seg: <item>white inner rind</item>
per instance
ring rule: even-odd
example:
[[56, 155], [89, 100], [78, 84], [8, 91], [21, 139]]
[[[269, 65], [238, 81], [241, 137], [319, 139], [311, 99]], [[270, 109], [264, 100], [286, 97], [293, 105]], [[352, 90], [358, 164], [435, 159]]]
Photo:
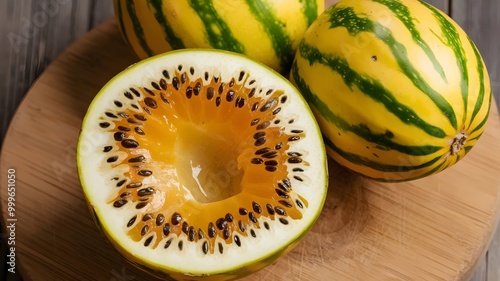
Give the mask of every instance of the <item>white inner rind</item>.
[[[308, 106], [300, 94], [288, 81], [270, 69], [243, 56], [222, 51], [212, 50], [182, 50], [168, 53], [145, 60], [130, 67], [108, 82], [94, 99], [84, 119], [78, 145], [77, 158], [79, 173], [85, 195], [99, 219], [100, 223], [111, 239], [126, 251], [125, 256], [135, 261], [160, 270], [192, 274], [214, 274], [232, 271], [259, 261], [286, 250], [289, 245], [294, 243], [310, 228], [322, 209], [326, 194], [327, 182], [326, 156], [319, 129]], [[288, 98], [287, 105], [282, 107], [280, 116], [294, 117], [294, 127], [304, 128], [306, 137], [300, 141], [289, 143], [292, 151], [305, 151], [302, 159], [310, 164], [310, 168], [303, 175], [303, 182], [291, 178], [294, 193], [301, 194], [309, 206], [303, 208], [302, 220], [290, 220], [288, 225], [269, 220], [271, 227], [270, 231], [259, 231], [256, 238], [241, 237], [242, 243], [241, 248], [235, 245], [225, 246], [223, 255], [217, 251], [213, 254], [204, 255], [200, 248], [203, 240], [194, 243], [180, 237], [174, 240], [184, 239], [182, 252], [174, 245], [165, 250], [162, 243], [156, 248], [146, 247], [141, 243], [133, 241], [128, 235], [126, 229], [127, 222], [137, 211], [132, 204], [127, 204], [120, 208], [115, 208], [108, 201], [116, 195], [116, 188], [109, 179], [121, 175], [129, 168], [124, 163], [123, 170], [112, 169], [113, 174], [102, 168], [107, 156], [102, 151], [103, 147], [113, 142], [111, 133], [103, 131], [98, 125], [104, 112], [112, 108], [113, 100], [124, 100], [123, 92], [130, 85], [144, 85], [153, 77], [158, 77], [164, 69], [173, 69], [180, 64], [211, 73], [220, 73], [223, 81], [228, 81], [244, 70], [262, 88], [282, 89]], [[293, 165], [288, 166], [290, 174]]]

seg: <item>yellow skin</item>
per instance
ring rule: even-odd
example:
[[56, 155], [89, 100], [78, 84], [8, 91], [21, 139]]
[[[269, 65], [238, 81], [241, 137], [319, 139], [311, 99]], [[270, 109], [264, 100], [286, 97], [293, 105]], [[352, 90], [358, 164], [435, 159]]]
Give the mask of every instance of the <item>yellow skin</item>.
[[[208, 13], [207, 17], [218, 17], [219, 21], [226, 24], [231, 34], [241, 45], [241, 49], [236, 51], [244, 54], [255, 60], [263, 63], [279, 72], [287, 74], [296, 49], [302, 37], [312, 20], [324, 10], [324, 1], [310, 0], [305, 2], [315, 3], [317, 9], [316, 14], [308, 19], [305, 15], [303, 4], [297, 0], [289, 1], [277, 0], [267, 1], [266, 5], [270, 7], [269, 11], [275, 19], [272, 23], [260, 21], [251, 10], [245, 0], [226, 1], [222, 0], [212, 0], [212, 6], [217, 15]], [[122, 33], [139, 58], [143, 59], [149, 56], [180, 48], [169, 43], [166, 38], [170, 35], [165, 33], [155, 15], [159, 11], [147, 1], [135, 1], [133, 9], [143, 30], [144, 38], [152, 52], [148, 54], [141, 43], [135, 30], [133, 20], [125, 0], [114, 0], [115, 11]], [[182, 48], [219, 48], [232, 51], [225, 47], [215, 46], [210, 41], [207, 28], [199, 14], [190, 4], [189, 0], [162, 0], [161, 7], [162, 19], [183, 43]], [[285, 68], [273, 45], [272, 37], [266, 29], [273, 23], [284, 29], [284, 36], [288, 37], [290, 46], [289, 51], [286, 55], [287, 62]], [[221, 26], [212, 23], [213, 32], [220, 38], [227, 39]], [[211, 22], [217, 22], [214, 18]]]

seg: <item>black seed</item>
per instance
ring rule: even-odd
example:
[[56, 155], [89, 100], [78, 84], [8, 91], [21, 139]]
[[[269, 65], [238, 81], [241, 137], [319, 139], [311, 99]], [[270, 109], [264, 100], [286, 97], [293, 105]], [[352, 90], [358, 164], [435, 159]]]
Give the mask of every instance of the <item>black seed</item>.
[[126, 186], [128, 188], [137, 188], [142, 186], [142, 182], [134, 182], [136, 183], [131, 183]]
[[251, 161], [252, 164], [262, 164], [264, 161], [262, 159], [258, 158], [253, 158]]
[[122, 180], [118, 182], [117, 182], [116, 186], [119, 187], [121, 187], [126, 181], [126, 179], [125, 179], [123, 180]]
[[237, 244], [236, 245], [240, 247], [241, 245], [241, 241], [238, 235], [235, 235], [233, 239], [235, 240], [233, 241]]
[[216, 222], [216, 225], [218, 229], [223, 230], [227, 225], [227, 221], [223, 218], [219, 218]]
[[140, 122], [139, 122], [133, 118], [128, 118], [127, 121], [132, 124], [140, 124]]
[[273, 93], [271, 92], [275, 91], [273, 89], [269, 89], [266, 93], [266, 95], [269, 95]]
[[267, 158], [267, 159], [274, 158], [278, 156], [278, 152], [275, 151], [272, 151], [262, 154], [262, 157]]
[[271, 122], [269, 121], [265, 121], [263, 122], [256, 127], [257, 130], [261, 130], [265, 129], [270, 126]]
[[204, 241], [202, 245], [202, 250], [204, 254], [207, 254], [209, 249], [208, 246], [208, 242], [206, 241]]
[[275, 191], [279, 197], [280, 196], [282, 198], [288, 199], [289, 197], [289, 196], [286, 192], [281, 189], [275, 189]]
[[151, 236], [149, 237], [145, 240], [144, 245], [145, 247], [149, 246], [152, 241], [154, 236]]
[[277, 166], [278, 164], [279, 163], [275, 160], [270, 160], [266, 161], [263, 163], [267, 166]]
[[161, 91], [160, 96], [161, 99], [164, 103], [169, 104], [170, 104], [169, 100], [167, 98], [166, 94], [162, 92]]
[[288, 223], [288, 221], [284, 218], [279, 218], [279, 220], [282, 224], [287, 225]]
[[284, 178], [286, 179], [283, 179], [283, 183], [289, 188], [291, 187], [291, 183], [289, 179], [288, 178]]
[[153, 218], [153, 214], [149, 213], [148, 213], [143, 216], [142, 217], [142, 221], [147, 221]]
[[254, 88], [252, 88], [248, 95], [248, 98], [250, 98], [254, 96], [256, 91], [256, 89]]
[[240, 219], [238, 222], [238, 226], [241, 232], [245, 232], [245, 230], [246, 230], [244, 225], [242, 221]]
[[294, 123], [294, 119], [292, 119], [287, 122], [290, 124]]
[[166, 249], [170, 246], [172, 241], [173, 241], [173, 238], [172, 238], [168, 240], [165, 244], [164, 248]]
[[121, 141], [121, 145], [125, 148], [130, 148], [128, 149], [135, 148], [139, 147], [139, 143], [137, 141], [130, 139], [125, 139]]
[[245, 72], [244, 71], [240, 71], [238, 79], [238, 81], [242, 81], [245, 75]]
[[210, 222], [207, 229], [208, 235], [210, 238], [214, 238], [217, 234], [216, 228], [215, 227], [213, 223], [214, 222]]
[[296, 134], [300, 133], [303, 133], [303, 130], [293, 129], [295, 130], [291, 130], [291, 133], [298, 133]]
[[192, 96], [193, 94], [193, 88], [190, 86], [189, 85], [186, 89], [186, 96], [189, 100]]
[[143, 236], [148, 233], [149, 229], [149, 226], [148, 225], [144, 225], [144, 226], [141, 230], [141, 236]]
[[255, 213], [260, 214], [262, 212], [262, 208], [261, 207], [258, 203], [254, 202], [252, 202], [252, 207]]
[[113, 157], [109, 157], [106, 161], [108, 163], [112, 163], [117, 161], [118, 160], [118, 156], [111, 156]]
[[180, 85], [178, 77], [174, 77], [172, 80], [172, 84], [176, 90], [179, 90], [180, 89]]
[[155, 222], [157, 226], [160, 226], [165, 220], [165, 219], [164, 215], [160, 213], [160, 214], [157, 215]]
[[271, 151], [271, 149], [267, 147], [259, 149], [255, 152], [255, 155], [259, 155], [267, 153]]
[[103, 122], [99, 123], [99, 126], [102, 128], [106, 128], [110, 126], [110, 123], [106, 122]]
[[148, 201], [149, 199], [149, 197], [141, 197], [140, 196], [139, 201]]
[[207, 92], [207, 99], [210, 100], [214, 97], [215, 92], [213, 87], [208, 87]]
[[264, 226], [268, 231], [270, 228], [270, 227], [268, 223], [266, 222], [264, 222]]
[[301, 163], [302, 163], [302, 158], [298, 157], [291, 157], [289, 158], [288, 158], [287, 162], [290, 163], [294, 164]]
[[134, 129], [137, 134], [141, 135], [145, 135], [144, 131], [140, 128], [139, 127], [135, 127]]
[[147, 202], [141, 202], [136, 205], [136, 209], [140, 209], [144, 208], [147, 204]]
[[133, 100], [133, 97], [131, 93], [127, 91], [125, 93], [124, 91], [124, 96], [127, 98], [131, 100]]
[[125, 133], [121, 132], [115, 132], [113, 136], [115, 137], [113, 138], [117, 141], [120, 141], [124, 139], [125, 139], [126, 135]]
[[225, 85], [226, 84], [222, 83], [219, 85], [218, 92], [218, 94], [221, 95], [223, 93]]
[[129, 197], [131, 194], [130, 192], [125, 192], [121, 194], [120, 195], [121, 198]]
[[238, 108], [243, 108], [245, 106], [246, 102], [246, 100], [244, 98], [240, 97], [238, 97], [236, 104]]
[[197, 234], [198, 232], [198, 238], [199, 240], [203, 238], [204, 236], [204, 234], [202, 230], [200, 229], [199, 228]]
[[279, 200], [278, 202], [284, 206], [288, 208], [291, 208], [293, 206], [289, 201], [285, 200]]
[[170, 76], [168, 71], [167, 70], [163, 70], [162, 72], [163, 76], [167, 79], [170, 79]]
[[127, 132], [130, 131], [130, 128], [122, 126], [118, 126], [118, 128], [117, 126], [118, 130]]
[[220, 253], [223, 254], [223, 250], [224, 250], [223, 246], [219, 241], [218, 246], [218, 248]]
[[272, 205], [268, 203], [267, 205], [266, 203], [266, 208], [268, 213], [270, 214], [268, 215], [274, 215], [275, 212]]
[[188, 234], [189, 228], [189, 226], [187, 222], [185, 220], [182, 224], [182, 225], [181, 229], [183, 233]]
[[250, 125], [253, 126], [260, 122], [260, 120], [261, 119], [257, 118], [252, 120]]
[[229, 102], [233, 101], [235, 96], [235, 92], [233, 90], [229, 90], [226, 95], [226, 101]]
[[279, 107], [274, 110], [272, 112], [273, 115], [277, 115], [281, 110], [281, 107]]
[[114, 207], [119, 208], [126, 204], [128, 201], [125, 199], [120, 199], [116, 201], [113, 204]]
[[226, 225], [226, 228], [224, 228], [223, 233], [223, 237], [226, 241], [231, 235], [231, 233], [228, 227]]
[[140, 170], [137, 174], [141, 176], [148, 176], [152, 175], [152, 171], [148, 170]]
[[207, 82], [209, 78], [209, 73], [207, 72], [205, 72], [204, 74], [204, 78]]
[[139, 91], [134, 88], [129, 88], [129, 89], [136, 97], [140, 97], [141, 96], [139, 92]]
[[136, 163], [141, 162], [145, 160], [145, 157], [142, 155], [135, 157], [129, 159], [128, 162], [131, 163]]
[[299, 181], [303, 182], [303, 179], [300, 177], [295, 175], [294, 178], [295, 179]]
[[152, 195], [154, 192], [154, 188], [150, 187], [145, 187], [147, 188], [143, 188], [137, 191], [138, 196], [143, 197], [143, 196]]
[[254, 146], [259, 146], [263, 145], [266, 141], [266, 138], [264, 137], [262, 137], [258, 139], [254, 142]]
[[187, 79], [187, 75], [184, 71], [181, 75], [181, 82], [182, 84], [186, 83]]
[[182, 240], [178, 242], [178, 246], [179, 250], [181, 250], [182, 252], [183, 246], [183, 241]]
[[[157, 83], [153, 81], [152, 83], [151, 81], [151, 86], [157, 90], [160, 90], [161, 89], [159, 85], [157, 84], [159, 83]], [[150, 91], [147, 92], [152, 91], [150, 90], [146, 88], [143, 89], [147, 90], [146, 89]]]
[[260, 112], [264, 112], [275, 106], [277, 104], [277, 100], [274, 98], [269, 99], [260, 109]]
[[131, 104], [131, 107], [136, 108], [134, 109], [139, 109], [139, 107], [135, 104]]
[[265, 166], [265, 170], [269, 172], [275, 172], [277, 169], [277, 167], [273, 166]]
[[170, 234], [171, 228], [169, 223], [166, 223], [163, 228], [163, 233], [166, 237], [167, 236]]
[[221, 103], [221, 98], [220, 97], [216, 97], [216, 106], [218, 107]]
[[256, 234], [253, 228], [252, 230], [251, 228], [250, 232], [251, 236], [255, 238], [256, 236]]
[[110, 112], [105, 112], [105, 115], [111, 118], [118, 118], [116, 115]]
[[167, 88], [167, 84], [166, 80], [162, 78], [161, 80], [160, 78], [160, 85], [161, 89], [166, 90]]
[[181, 71], [183, 67], [182, 65], [178, 65], [178, 70]]
[[137, 215], [133, 216], [129, 221], [128, 220], [127, 227], [131, 227], [135, 222], [137, 218]]
[[156, 102], [157, 101], [152, 98], [148, 97], [147, 97], [144, 99], [144, 103], [149, 107], [153, 109], [156, 109], [158, 107]]
[[251, 85], [255, 83], [256, 81], [257, 80], [253, 79], [249, 82], [249, 85]]
[[298, 207], [302, 209], [303, 207], [303, 206], [302, 202], [298, 199], [297, 198], [295, 202]]
[[287, 96], [285, 95], [281, 97], [280, 101], [281, 103], [285, 103], [287, 100]]
[[142, 121], [146, 121], [148, 119], [144, 116], [139, 114], [135, 114], [134, 117], [137, 118], [137, 119]]
[[229, 222], [233, 222], [234, 218], [232, 214], [228, 213], [227, 213], [225, 217], [226, 221]]
[[240, 208], [239, 210], [239, 214], [242, 215], [247, 215], [248, 213], [248, 211], [244, 208]]
[[277, 205], [274, 209], [276, 213], [282, 216], [287, 216], [287, 215], [286, 211], [282, 208], [278, 206]]
[[143, 107], [143, 111], [150, 115], [153, 114], [151, 112], [147, 107]]
[[182, 220], [182, 216], [177, 212], [176, 212], [172, 215], [171, 220], [172, 225], [178, 225]]
[[300, 136], [292, 136], [288, 138], [288, 141], [296, 141], [300, 139]]
[[198, 96], [201, 91], [201, 83], [199, 82], [198, 81], [193, 89], [193, 94], [196, 96]]
[[295, 168], [291, 171], [296, 172], [303, 172], [305, 171], [301, 168]]
[[263, 131], [260, 131], [256, 133], [253, 135], [254, 140], [255, 139], [257, 139], [262, 137], [266, 135], [267, 134]]
[[189, 71], [191, 75], [194, 75], [194, 68], [192, 67], [190, 67]]
[[119, 101], [115, 100], [114, 103], [117, 107], [121, 107], [124, 105]]
[[273, 123], [275, 124], [279, 124], [281, 121], [279, 119], [275, 119]]
[[254, 223], [257, 223], [258, 221], [256, 217], [253, 212], [249, 212], [248, 216], [250, 220]]
[[258, 109], [259, 105], [259, 104], [260, 103], [256, 102], [252, 105], [251, 110], [252, 112], [256, 111]]

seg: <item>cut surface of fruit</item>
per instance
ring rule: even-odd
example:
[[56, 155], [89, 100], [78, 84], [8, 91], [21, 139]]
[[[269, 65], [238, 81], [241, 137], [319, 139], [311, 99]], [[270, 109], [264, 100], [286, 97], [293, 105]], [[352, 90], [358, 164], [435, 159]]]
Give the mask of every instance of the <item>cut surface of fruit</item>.
[[97, 222], [114, 246], [127, 258], [138, 266], [179, 279], [198, 276], [216, 276], [219, 281], [244, 276], [264, 267], [288, 251], [303, 237], [319, 215], [326, 195], [327, 183], [326, 155], [318, 126], [307, 104], [297, 90], [284, 78], [270, 69], [241, 55], [219, 50], [189, 49], [167, 53], [144, 60], [123, 71], [104, 86], [91, 104], [84, 119], [77, 149], [77, 164], [84, 193]]

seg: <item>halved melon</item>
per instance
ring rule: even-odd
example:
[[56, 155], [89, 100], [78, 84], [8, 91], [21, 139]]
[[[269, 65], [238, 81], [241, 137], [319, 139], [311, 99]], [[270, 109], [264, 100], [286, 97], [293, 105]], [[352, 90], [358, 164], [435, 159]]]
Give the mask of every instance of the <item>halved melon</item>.
[[92, 102], [84, 119], [78, 144], [77, 161], [83, 191], [98, 224], [115, 247], [131, 262], [158, 275], [167, 275], [177, 279], [192, 279], [202, 277], [223, 280], [238, 278], [256, 271], [271, 263], [291, 249], [310, 229], [322, 209], [327, 189], [327, 165], [325, 149], [318, 126], [307, 104], [293, 85], [273, 70], [238, 54], [218, 50], [188, 49], [163, 54], [142, 61], [123, 71], [105, 85]]

